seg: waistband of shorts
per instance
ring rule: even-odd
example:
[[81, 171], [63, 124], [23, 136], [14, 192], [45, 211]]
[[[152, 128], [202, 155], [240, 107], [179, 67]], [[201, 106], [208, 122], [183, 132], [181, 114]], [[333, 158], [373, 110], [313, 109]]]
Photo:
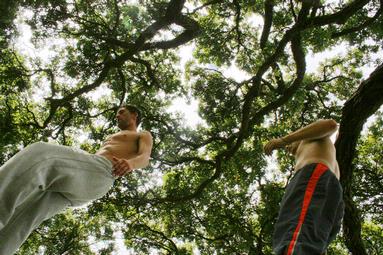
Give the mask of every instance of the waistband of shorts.
[[317, 166], [320, 165], [321, 165], [331, 171], [329, 167], [326, 164], [318, 162], [316, 163], [310, 163], [304, 166], [299, 169], [296, 170], [296, 172], [300, 171], [300, 170], [308, 168], [313, 169]]
[[312, 171], [319, 165], [321, 165], [328, 170], [325, 171], [328, 172], [335, 178], [339, 181], [339, 180], [336, 176], [334, 172], [332, 171], [331, 170], [326, 164], [319, 162], [315, 163], [310, 163], [304, 166], [299, 169], [295, 170], [294, 176], [296, 176], [299, 172], [300, 174], [301, 170], [307, 169], [311, 171]]
[[111, 161], [105, 157], [100, 155], [92, 154], [91, 154], [97, 161], [104, 165], [106, 169], [113, 177], [114, 179], [113, 172], [113, 165]]
[[326, 170], [326, 173], [329, 169], [331, 173], [331, 170], [327, 167], [328, 166], [322, 163], [310, 163], [296, 170], [295, 171], [293, 175], [293, 177], [294, 177], [300, 174], [305, 171], [314, 171], [314, 169], [319, 165], [321, 165], [328, 170]]

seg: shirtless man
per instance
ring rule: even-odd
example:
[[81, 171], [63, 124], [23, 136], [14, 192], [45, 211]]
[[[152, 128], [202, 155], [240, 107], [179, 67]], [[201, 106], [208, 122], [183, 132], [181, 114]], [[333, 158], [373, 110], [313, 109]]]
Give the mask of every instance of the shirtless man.
[[130, 172], [134, 169], [146, 167], [148, 164], [152, 146], [152, 138], [150, 132], [147, 131], [137, 132], [137, 127], [140, 123], [141, 119], [140, 113], [136, 107], [129, 105], [120, 108], [117, 113], [116, 118], [118, 122], [118, 126], [121, 130], [120, 132], [116, 133], [109, 137], [107, 139], [96, 155], [100, 155], [109, 159], [113, 164], [114, 169], [113, 174], [116, 176], [123, 176], [125, 173]]
[[141, 168], [148, 165], [152, 147], [152, 137], [148, 131], [136, 132], [141, 119], [140, 113], [135, 106], [126, 105], [119, 109], [116, 116], [120, 131], [110, 136], [96, 154], [90, 154], [84, 151], [64, 146], [39, 142], [28, 146], [10, 159], [0, 169], [0, 255], [13, 255], [27, 238], [31, 232], [45, 220], [62, 211], [69, 206], [80, 206], [105, 195], [112, 186], [115, 179], [128, 173], [137, 168]]
[[282, 200], [278, 218], [275, 227], [273, 239], [273, 248], [276, 255], [316, 255], [325, 254], [327, 247], [339, 231], [344, 211], [344, 205], [342, 195], [342, 189], [339, 182], [340, 173], [338, 164], [336, 160], [336, 150], [329, 137], [337, 130], [337, 123], [333, 120], [319, 120], [283, 137], [271, 140], [264, 146], [264, 150], [267, 155], [271, 155], [273, 150], [286, 147], [288, 151], [295, 157], [295, 171], [294, 176], [286, 188], [285, 194]]

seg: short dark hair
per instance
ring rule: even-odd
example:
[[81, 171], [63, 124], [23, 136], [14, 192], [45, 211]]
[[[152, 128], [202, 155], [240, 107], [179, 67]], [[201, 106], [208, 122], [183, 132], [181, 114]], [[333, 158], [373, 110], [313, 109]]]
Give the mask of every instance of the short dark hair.
[[131, 113], [135, 113], [137, 114], [136, 121], [136, 126], [138, 127], [141, 122], [142, 116], [141, 112], [138, 107], [135, 107], [137, 106], [126, 104], [128, 105], [124, 105], [121, 107], [123, 107], [129, 111]]

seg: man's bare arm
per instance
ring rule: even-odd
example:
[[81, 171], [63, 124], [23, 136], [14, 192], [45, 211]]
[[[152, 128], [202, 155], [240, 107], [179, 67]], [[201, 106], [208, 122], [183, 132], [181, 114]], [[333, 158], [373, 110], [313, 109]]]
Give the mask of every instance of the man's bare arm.
[[270, 155], [273, 150], [276, 149], [281, 148], [287, 145], [297, 141], [306, 140], [312, 140], [321, 139], [329, 136], [334, 133], [337, 129], [338, 124], [335, 120], [329, 119], [325, 119], [323, 120], [319, 120], [308, 125], [289, 134], [283, 137], [271, 140], [265, 145], [264, 150], [267, 155]]
[[319, 120], [308, 125], [289, 134], [281, 138], [285, 143], [290, 144], [296, 141], [307, 140], [314, 140], [324, 138], [329, 136], [333, 134], [337, 129], [338, 124], [335, 120], [329, 119], [325, 119], [323, 120]]
[[153, 142], [152, 141], [152, 137], [150, 133], [151, 132], [144, 131], [146, 132], [143, 132], [139, 139], [138, 154], [137, 156], [128, 160], [132, 164], [132, 168], [134, 169], [146, 167], [149, 163]]
[[128, 159], [121, 159], [114, 157], [113, 160], [114, 175], [121, 176], [135, 169], [140, 168], [146, 167], [148, 165], [151, 153], [153, 141], [152, 142], [152, 137], [150, 133], [146, 131], [141, 134], [139, 139], [138, 150], [137, 156], [133, 158], [126, 160]]

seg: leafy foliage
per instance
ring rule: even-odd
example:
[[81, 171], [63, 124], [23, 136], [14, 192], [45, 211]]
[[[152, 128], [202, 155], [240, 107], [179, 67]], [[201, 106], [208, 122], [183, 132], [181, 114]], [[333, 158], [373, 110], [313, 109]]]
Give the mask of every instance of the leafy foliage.
[[[292, 174], [293, 160], [283, 150], [269, 159], [263, 155], [262, 146], [267, 140], [287, 133], [320, 118], [332, 118], [341, 123], [345, 102], [352, 97], [365, 77], [366, 67], [381, 66], [383, 23], [381, 1], [374, 0], [338, 1], [245, 1], [165, 0], [147, 1], [100, 0], [90, 1], [41, 0], [37, 1], [3, 1], [1, 20], [0, 92], [0, 163], [4, 162], [23, 147], [35, 141], [42, 140], [78, 147], [94, 153], [107, 135], [116, 131], [114, 116], [117, 107], [126, 102], [138, 105], [144, 112], [142, 128], [150, 131], [154, 138], [151, 166], [117, 181], [113, 189], [104, 197], [83, 208], [63, 213], [47, 221], [34, 232], [20, 249], [18, 254], [110, 254], [117, 249], [116, 235], [121, 235], [126, 247], [136, 254], [194, 254], [272, 254], [271, 243], [273, 229], [285, 185]], [[362, 235], [366, 254], [382, 254], [382, 232], [382, 115], [379, 111], [359, 140], [352, 170], [353, 178], [347, 181], [353, 191], [350, 195], [361, 213]], [[198, 101], [198, 112], [203, 122], [195, 126], [187, 124], [188, 117], [168, 110], [175, 98], [186, 98]], [[341, 233], [328, 250], [328, 254], [346, 254], [354, 249], [347, 244], [348, 233]], [[28, 30], [20, 30], [20, 23], [32, 30], [31, 44], [23, 44], [16, 39]], [[193, 47], [193, 58], [183, 66], [182, 46]], [[227, 70], [234, 67], [239, 71], [229, 75]]]

